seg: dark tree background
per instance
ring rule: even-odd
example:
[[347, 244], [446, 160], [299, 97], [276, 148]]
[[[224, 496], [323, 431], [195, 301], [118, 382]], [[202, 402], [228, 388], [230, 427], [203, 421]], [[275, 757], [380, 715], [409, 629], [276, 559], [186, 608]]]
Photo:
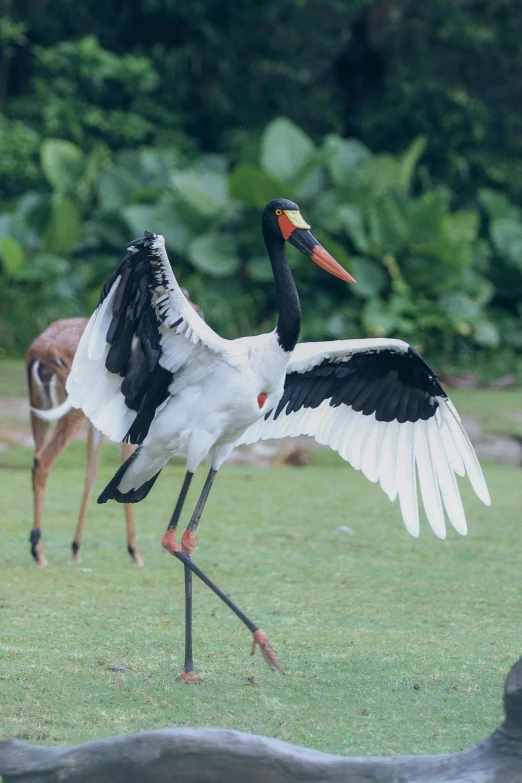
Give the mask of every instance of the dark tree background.
[[[345, 305], [322, 279], [305, 332], [323, 337], [389, 331], [430, 346], [433, 351], [463, 363], [491, 350], [505, 349], [505, 362], [512, 364], [522, 345], [520, 322], [522, 231], [517, 203], [521, 195], [522, 3], [518, 0], [331, 0], [149, 0], [105, 1], [0, 0], [0, 252], [7, 319], [0, 318], [0, 346], [16, 351], [53, 316], [87, 310], [131, 228], [155, 228], [169, 212], [180, 230], [174, 239], [182, 273], [202, 297], [216, 326], [240, 333], [272, 318], [273, 304], [266, 279], [252, 261], [262, 256], [254, 220], [264, 197], [280, 186], [306, 206], [345, 258], [366, 271], [366, 294]], [[191, 244], [200, 233], [224, 235], [238, 264], [207, 263]], [[441, 291], [420, 282], [419, 270], [449, 257], [450, 248], [460, 275], [449, 275]], [[202, 207], [211, 224], [199, 218], [193, 183], [207, 193], [209, 172], [220, 207]], [[279, 177], [276, 158], [271, 161], [266, 138], [297, 157], [294, 168]], [[270, 123], [282, 116], [292, 122], [269, 135]], [[416, 138], [418, 142], [400, 176], [398, 166]], [[208, 273], [216, 277], [214, 295], [203, 284]], [[421, 319], [427, 305], [434, 310], [430, 324]], [[342, 308], [336, 322], [324, 314]], [[14, 331], [11, 324], [22, 320], [27, 327]], [[417, 223], [424, 204], [421, 239]], [[66, 172], [75, 171], [75, 182], [67, 182]], [[146, 216], [155, 224], [139, 227]]]

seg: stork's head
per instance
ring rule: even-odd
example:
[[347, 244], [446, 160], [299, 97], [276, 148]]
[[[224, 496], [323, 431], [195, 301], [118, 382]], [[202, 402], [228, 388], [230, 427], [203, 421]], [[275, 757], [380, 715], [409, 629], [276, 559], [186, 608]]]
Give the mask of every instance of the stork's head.
[[308, 256], [316, 263], [330, 273], [348, 282], [356, 282], [353, 278], [320, 244], [310, 232], [310, 227], [302, 217], [298, 205], [288, 199], [278, 198], [269, 202], [263, 211], [262, 220], [263, 230], [265, 237], [276, 238], [288, 241], [304, 254]]

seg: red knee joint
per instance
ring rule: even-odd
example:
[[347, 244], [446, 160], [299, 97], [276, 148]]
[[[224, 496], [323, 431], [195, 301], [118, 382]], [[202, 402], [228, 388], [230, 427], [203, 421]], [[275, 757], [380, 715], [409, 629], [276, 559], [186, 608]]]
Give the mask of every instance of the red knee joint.
[[193, 530], [187, 529], [183, 535], [182, 540], [182, 550], [190, 556], [191, 556], [195, 548], [196, 544], [196, 534]]
[[266, 633], [261, 629], [259, 629], [255, 632], [253, 632], [253, 642], [252, 647], [251, 654], [254, 655], [256, 650], [258, 644], [261, 650], [268, 648], [270, 649]]
[[162, 539], [162, 546], [169, 552], [174, 555], [177, 552], [181, 551], [181, 548], [178, 543], [176, 537], [176, 532], [174, 528], [169, 528], [165, 533]]

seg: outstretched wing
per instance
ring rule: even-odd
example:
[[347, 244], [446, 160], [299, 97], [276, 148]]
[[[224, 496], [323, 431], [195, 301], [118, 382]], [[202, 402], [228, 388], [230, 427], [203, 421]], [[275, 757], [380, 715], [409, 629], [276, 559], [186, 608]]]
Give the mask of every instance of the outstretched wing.
[[146, 232], [144, 237], [134, 241], [103, 289], [99, 305], [89, 321], [78, 347], [67, 383], [69, 398], [74, 407], [82, 408], [95, 427], [114, 440], [128, 439], [132, 443], [141, 443], [146, 436], [157, 410], [169, 396], [169, 390], [177, 373], [183, 368], [206, 367], [211, 373], [213, 361], [227, 357], [227, 342], [218, 336], [194, 310], [182, 292], [174, 276], [167, 256], [163, 236]]
[[284, 390], [278, 405], [246, 431], [239, 443], [304, 434], [312, 436], [320, 443], [331, 447], [372, 482], [378, 482], [392, 501], [398, 496], [405, 526], [412, 535], [419, 535], [419, 516], [417, 496], [417, 476], [427, 518], [436, 535], [444, 539], [446, 533], [443, 506], [451, 523], [462, 535], [467, 532], [466, 520], [455, 476], [467, 474], [478, 497], [489, 506], [490, 498], [477, 457], [454, 408], [431, 369], [413, 348], [400, 340], [384, 339], [367, 339], [303, 344], [297, 345], [288, 367]]

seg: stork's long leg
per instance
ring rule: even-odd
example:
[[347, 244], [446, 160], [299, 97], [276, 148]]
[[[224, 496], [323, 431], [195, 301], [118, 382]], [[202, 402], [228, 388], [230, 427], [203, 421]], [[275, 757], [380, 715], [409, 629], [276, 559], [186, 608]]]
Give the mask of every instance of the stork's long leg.
[[[173, 517], [162, 542], [164, 546], [184, 564], [185, 568], [186, 645], [184, 670], [179, 679], [199, 681], [194, 673], [192, 649], [192, 583], [191, 574], [195, 573], [236, 615], [243, 622], [253, 635], [252, 655], [259, 644], [262, 656], [271, 668], [284, 672], [284, 668], [278, 661], [269, 643], [265, 632], [240, 609], [191, 559], [191, 554], [195, 547], [195, 539], [197, 527], [212, 486], [217, 471], [211, 468], [193, 514], [182, 540], [183, 550], [181, 550], [175, 539], [175, 525], [171, 524], [176, 517], [176, 523], [180, 515], [175, 513], [180, 503], [181, 495], [178, 501]], [[185, 482], [189, 475], [191, 480], [193, 474], [187, 474]]]
[[[196, 682], [201, 681], [194, 672], [192, 636], [192, 572], [186, 563], [184, 568], [185, 586], [185, 659], [183, 672], [179, 675], [178, 679]], [[182, 549], [190, 559], [195, 546], [195, 540], [197, 527], [217, 471], [211, 468], [208, 475], [192, 516], [182, 539]]]
[[[192, 572], [185, 566], [185, 664], [181, 679], [189, 679], [195, 681], [200, 681], [194, 673], [192, 655], [192, 626], [191, 622], [192, 614]], [[184, 480], [174, 511], [162, 541], [162, 545], [173, 554], [179, 546], [176, 539], [176, 531], [179, 520], [193, 476], [193, 472], [187, 471]]]
[[189, 523], [182, 538], [182, 550], [191, 556], [194, 550], [196, 534], [197, 528], [217, 472], [217, 470], [211, 468], [209, 472], [201, 493]]
[[165, 547], [165, 537], [175, 535], [175, 533], [177, 526], [190, 485], [194, 474], [191, 472], [187, 471], [184, 480], [175, 508], [165, 534], [163, 544]]
[[271, 668], [276, 669], [284, 674], [284, 668], [277, 659], [269, 643], [265, 632], [242, 611], [191, 559], [190, 556], [180, 550], [173, 554], [179, 559], [209, 587], [236, 615], [246, 626], [250, 630], [253, 635], [252, 653], [254, 655], [257, 645], [259, 645], [262, 656]]

